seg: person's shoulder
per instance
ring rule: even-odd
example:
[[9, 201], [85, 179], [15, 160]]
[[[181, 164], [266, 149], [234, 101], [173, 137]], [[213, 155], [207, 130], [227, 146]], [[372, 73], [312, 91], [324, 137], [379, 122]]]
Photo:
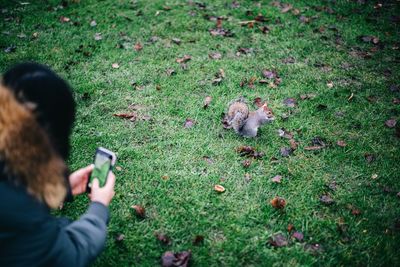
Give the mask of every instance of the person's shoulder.
[[50, 211], [46, 205], [38, 201], [28, 193], [23, 186], [18, 186], [11, 184], [8, 180], [0, 179], [0, 218], [1, 216], [0, 225], [3, 227], [15, 229], [25, 229], [34, 227], [51, 217]]

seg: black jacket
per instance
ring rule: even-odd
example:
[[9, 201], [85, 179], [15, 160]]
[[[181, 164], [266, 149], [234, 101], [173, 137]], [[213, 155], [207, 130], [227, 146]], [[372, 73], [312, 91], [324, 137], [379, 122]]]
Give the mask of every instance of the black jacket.
[[106, 227], [109, 216], [108, 208], [102, 204], [97, 202], [91, 203], [88, 210], [79, 220], [72, 222], [65, 218], [57, 218], [51, 215], [49, 209], [45, 204], [41, 203], [27, 193], [23, 187], [16, 187], [4, 179], [0, 179], [0, 266], [86, 266], [92, 262], [99, 253], [103, 250], [106, 239]]

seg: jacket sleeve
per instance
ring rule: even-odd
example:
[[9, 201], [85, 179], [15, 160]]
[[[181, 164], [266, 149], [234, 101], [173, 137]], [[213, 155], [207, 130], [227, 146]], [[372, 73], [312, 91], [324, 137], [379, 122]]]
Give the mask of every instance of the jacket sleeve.
[[87, 212], [78, 220], [66, 225], [67, 224], [61, 222], [60, 225], [64, 224], [61, 228], [57, 241], [54, 247], [54, 254], [53, 255], [55, 259], [54, 266], [87, 266], [96, 258], [104, 248], [107, 234], [107, 226], [109, 218], [109, 212], [107, 207], [98, 202], [92, 202]]

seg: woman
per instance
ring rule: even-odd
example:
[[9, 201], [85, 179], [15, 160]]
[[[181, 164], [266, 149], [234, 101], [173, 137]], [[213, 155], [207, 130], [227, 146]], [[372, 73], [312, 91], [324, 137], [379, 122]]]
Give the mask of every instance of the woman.
[[46, 67], [33, 63], [24, 63], [16, 66], [4, 74], [0, 90], [0, 266], [85, 266], [92, 262], [104, 247], [106, 239], [106, 229], [109, 218], [108, 206], [114, 195], [115, 178], [111, 171], [105, 187], [100, 188], [97, 178], [93, 183], [90, 197], [91, 203], [87, 211], [79, 220], [71, 222], [65, 218], [57, 218], [51, 215], [50, 210], [56, 208], [72, 195], [85, 193], [87, 181], [94, 166], [88, 166], [69, 175], [65, 162], [69, 153], [69, 138], [74, 120], [75, 106], [71, 91], [67, 83]]

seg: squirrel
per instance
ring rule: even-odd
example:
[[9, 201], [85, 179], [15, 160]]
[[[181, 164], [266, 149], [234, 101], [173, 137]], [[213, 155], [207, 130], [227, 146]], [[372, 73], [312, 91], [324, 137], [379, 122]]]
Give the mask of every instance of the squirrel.
[[242, 96], [240, 99], [234, 101], [229, 104], [228, 111], [223, 121], [225, 128], [233, 128], [237, 134], [246, 137], [257, 137], [258, 128], [264, 124], [273, 121], [275, 118], [273, 114], [271, 109], [267, 107], [267, 103], [265, 103], [255, 111], [249, 111], [249, 108]]

